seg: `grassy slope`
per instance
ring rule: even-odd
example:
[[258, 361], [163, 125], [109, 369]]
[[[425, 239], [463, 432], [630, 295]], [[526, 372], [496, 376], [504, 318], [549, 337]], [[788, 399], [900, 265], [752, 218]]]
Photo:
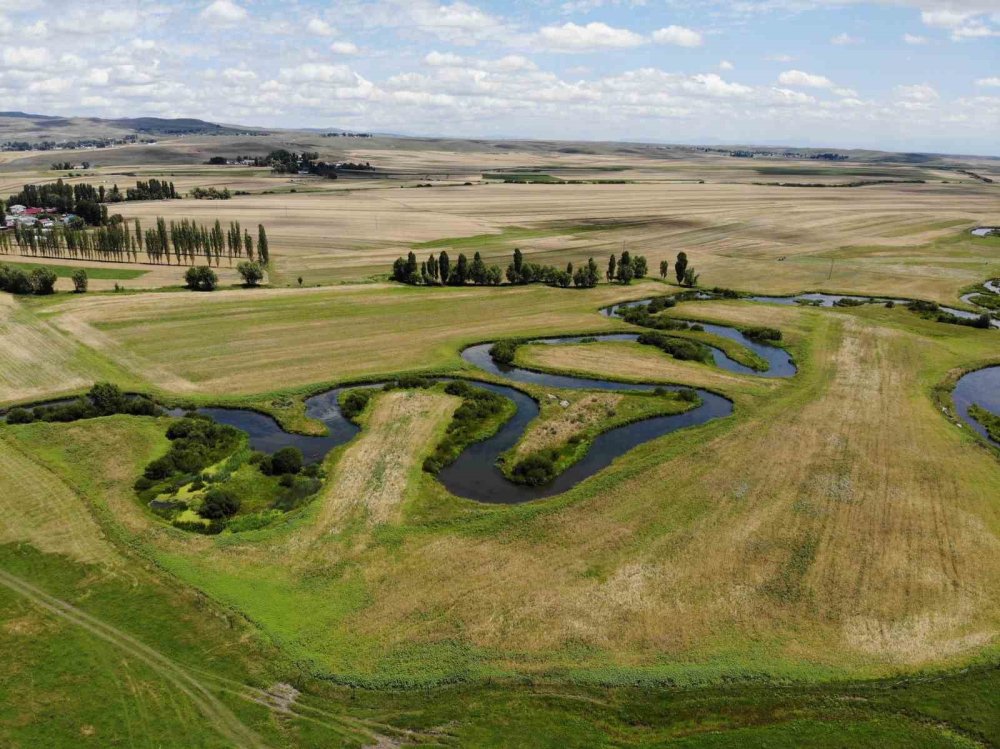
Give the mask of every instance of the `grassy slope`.
[[[369, 525], [331, 511], [351, 492], [331, 491], [330, 499], [303, 513], [286, 531], [261, 533], [249, 543], [153, 536], [151, 552], [182, 576], [246, 612], [320, 670], [357, 683], [420, 682], [515, 671], [557, 674], [585, 680], [617, 681], [622, 671], [685, 682], [764, 672], [806, 678], [853, 673], [870, 674], [967, 657], [989, 642], [999, 611], [989, 581], [998, 561], [986, 551], [997, 528], [988, 499], [998, 488], [998, 469], [934, 411], [926, 394], [950, 367], [982, 355], [992, 339], [982, 331], [941, 329], [902, 310], [829, 311], [732, 303], [681, 305], [676, 314], [776, 325], [784, 330], [803, 372], [786, 383], [736, 377], [641, 349], [643, 359], [667, 372], [666, 379], [716, 387], [737, 399], [737, 417], [644, 445], [566, 497], [517, 508], [484, 507], [447, 498], [434, 481], [405, 465], [386, 480], [385, 467], [370, 471], [380, 490], [396, 485], [390, 504], [403, 509]], [[627, 343], [606, 356], [564, 367], [634, 376], [637, 365]], [[380, 423], [432, 430], [440, 417], [419, 408]], [[146, 520], [129, 508], [125, 486], [116, 511], [143, 536]], [[603, 345], [551, 348], [562, 357]], [[294, 551], [315, 537], [323, 540], [306, 554]], [[59, 443], [59, 427], [50, 427], [47, 443]], [[357, 445], [380, 439], [377, 429]], [[429, 446], [413, 445], [418, 459]]]

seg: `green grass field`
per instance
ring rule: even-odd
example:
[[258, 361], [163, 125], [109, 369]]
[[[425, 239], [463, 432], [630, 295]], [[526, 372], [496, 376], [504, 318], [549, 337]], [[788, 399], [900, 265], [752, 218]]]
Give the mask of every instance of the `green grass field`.
[[[955, 420], [947, 390], [960, 372], [1000, 362], [997, 332], [929, 322], [900, 305], [826, 309], [723, 300], [678, 303], [665, 315], [720, 324], [777, 328], [799, 371], [792, 379], [737, 374], [630, 342], [520, 346], [517, 364], [541, 371], [706, 388], [733, 400], [734, 414], [643, 443], [562, 495], [518, 505], [488, 505], [457, 498], [421, 466], [445, 435], [460, 400], [440, 387], [380, 391], [361, 412], [361, 433], [326, 456], [320, 495], [264, 528], [210, 536], [173, 528], [145, 507], [132, 486], [146, 464], [167, 452], [167, 418], [112, 416], [67, 423], [0, 424], [0, 742], [3, 746], [268, 747], [524, 746], [529, 747], [1000, 747], [1000, 462], [997, 451]], [[310, 288], [0, 297], [0, 406], [83, 391], [101, 378], [177, 405], [226, 405], [266, 411], [294, 430], [318, 432], [303, 399], [336, 384], [417, 373], [499, 380], [462, 361], [463, 346], [505, 338], [639, 330], [598, 312], [606, 304], [676, 291], [675, 285], [648, 279], [627, 287], [604, 283], [592, 290], [521, 287], [415, 288], [383, 283], [348, 283]], [[657, 244], [678, 233], [712, 246], [692, 253], [703, 286], [726, 285], [749, 291], [837, 290], [950, 300], [997, 273], [996, 242], [963, 234], [972, 218], [953, 207], [913, 218], [932, 196], [913, 187], [871, 193], [883, 213], [844, 218], [856, 197], [799, 197], [810, 211], [839, 206], [829, 220], [838, 239], [798, 252], [808, 237], [753, 222], [762, 195], [748, 185], [691, 185], [687, 198], [703, 207], [688, 224], [638, 219], [660, 185], [626, 186], [647, 201], [609, 221], [623, 197], [609, 189], [587, 195], [587, 206], [614, 205], [585, 219], [576, 186], [538, 187], [570, 196], [562, 217], [552, 196], [529, 221], [511, 221], [506, 201], [539, 198], [532, 185], [491, 185], [474, 199], [490, 202], [490, 222], [467, 220], [468, 190], [436, 231], [403, 232], [392, 249], [507, 254], [522, 243], [560, 266], [635, 231]], [[607, 428], [688, 407], [675, 397], [524, 386], [542, 410], [509, 458], [556, 448], [562, 468]], [[278, 481], [246, 466], [231, 478], [250, 511], [267, 511]], [[761, 364], [748, 349], [712, 334], [682, 331], [673, 334], [715, 345], [746, 365]], [[346, 198], [331, 190], [311, 196], [280, 196], [326, 220], [322, 207]], [[286, 256], [286, 273], [302, 262], [328, 268], [375, 259]], [[730, 203], [744, 214], [729, 234], [709, 214]], [[438, 191], [404, 191], [422, 217]], [[835, 177], [868, 167], [789, 165]], [[980, 207], [987, 188], [957, 184]], [[192, 180], [220, 175], [189, 167]]]
[[129, 280], [138, 278], [145, 275], [147, 271], [124, 268], [117, 268], [105, 266], [69, 266], [50, 263], [44, 259], [40, 259], [36, 262], [27, 262], [0, 260], [4, 264], [27, 271], [40, 267], [45, 267], [51, 270], [60, 278], [69, 278], [81, 267], [86, 271], [89, 278], [105, 280]]

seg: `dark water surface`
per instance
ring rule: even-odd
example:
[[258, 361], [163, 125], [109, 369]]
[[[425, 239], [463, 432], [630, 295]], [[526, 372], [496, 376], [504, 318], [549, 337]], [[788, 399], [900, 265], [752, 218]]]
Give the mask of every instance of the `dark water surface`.
[[956, 410], [962, 420], [978, 433], [994, 445], [1000, 447], [1000, 442], [991, 439], [983, 426], [969, 415], [968, 410], [971, 405], [976, 404], [996, 415], [1000, 415], [1000, 366], [993, 366], [968, 373], [958, 380], [952, 395]]

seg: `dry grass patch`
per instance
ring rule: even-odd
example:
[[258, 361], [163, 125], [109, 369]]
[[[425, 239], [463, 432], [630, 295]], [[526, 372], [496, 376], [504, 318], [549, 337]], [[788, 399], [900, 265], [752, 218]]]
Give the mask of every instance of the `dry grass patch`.
[[79, 562], [116, 565], [120, 559], [81, 499], [55, 474], [37, 464], [7, 440], [0, 440], [0, 543], [25, 542], [46, 553], [63, 554]]
[[333, 287], [324, 289], [227, 291], [212, 294], [170, 293], [69, 299], [48, 311], [56, 325], [156, 386], [169, 391], [240, 394], [405, 370], [460, 366], [458, 350], [464, 344], [511, 335], [536, 335], [618, 327], [618, 323], [596, 314], [599, 306], [662, 288], [652, 283], [628, 289], [606, 285], [590, 291], [550, 289], [546, 287], [431, 289], [382, 285]]
[[420, 460], [433, 449], [436, 439], [450, 419], [461, 400], [452, 396], [424, 391], [394, 391], [376, 397], [374, 408], [366, 419], [364, 430], [339, 459], [333, 481], [319, 500], [322, 504], [311, 531], [318, 535], [336, 533], [339, 524], [349, 515], [359, 511], [372, 523], [386, 523], [396, 516], [412, 483], [414, 471], [419, 470]]

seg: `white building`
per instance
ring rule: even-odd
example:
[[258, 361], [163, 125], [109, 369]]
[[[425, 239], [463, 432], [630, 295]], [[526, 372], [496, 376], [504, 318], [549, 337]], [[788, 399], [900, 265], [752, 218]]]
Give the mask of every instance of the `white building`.
[[22, 205], [13, 205], [8, 208], [10, 214], [17, 215], [21, 215], [26, 211], [26, 207]]

